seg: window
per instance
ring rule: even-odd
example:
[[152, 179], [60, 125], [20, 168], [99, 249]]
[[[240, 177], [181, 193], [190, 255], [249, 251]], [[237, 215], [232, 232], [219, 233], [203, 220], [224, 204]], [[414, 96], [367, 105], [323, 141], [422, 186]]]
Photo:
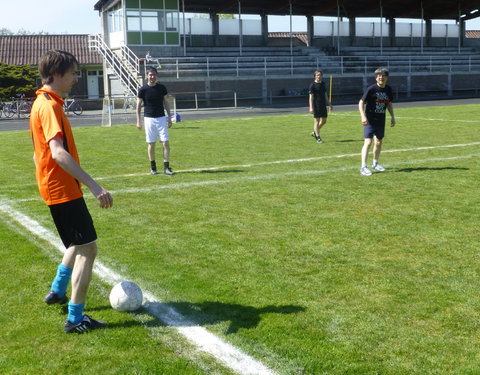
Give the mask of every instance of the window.
[[140, 31], [140, 12], [138, 11], [127, 11], [127, 27], [129, 31]]
[[164, 25], [163, 12], [161, 11], [142, 11], [141, 16], [142, 14], [142, 31], [161, 31], [164, 29]]
[[109, 32], [118, 32], [123, 30], [123, 9], [119, 9], [108, 13], [108, 26]]
[[176, 11], [172, 12], [166, 12], [166, 31], [177, 31], [178, 29], [178, 19], [179, 13]]

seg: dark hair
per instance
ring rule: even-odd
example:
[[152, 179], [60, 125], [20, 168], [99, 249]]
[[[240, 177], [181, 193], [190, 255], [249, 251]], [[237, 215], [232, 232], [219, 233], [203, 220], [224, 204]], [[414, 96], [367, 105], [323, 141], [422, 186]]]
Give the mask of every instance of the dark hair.
[[148, 67], [146, 73], [147, 71], [147, 74], [151, 72], [155, 72], [153, 73], [158, 74], [157, 69], [153, 67]]
[[71, 53], [59, 50], [51, 50], [41, 57], [39, 64], [39, 72], [42, 79], [42, 84], [48, 84], [53, 83], [54, 75], [58, 74], [61, 76], [65, 75], [66, 72], [74, 66], [78, 67], [79, 64], [77, 60]]
[[374, 73], [375, 76], [380, 75], [378, 74], [383, 75], [388, 77], [389, 75], [389, 70], [386, 68], [383, 67], [376, 69]]
[[323, 76], [323, 74], [322, 70], [318, 70], [318, 69], [314, 71], [313, 76], [315, 77], [316, 74], [319, 73]]

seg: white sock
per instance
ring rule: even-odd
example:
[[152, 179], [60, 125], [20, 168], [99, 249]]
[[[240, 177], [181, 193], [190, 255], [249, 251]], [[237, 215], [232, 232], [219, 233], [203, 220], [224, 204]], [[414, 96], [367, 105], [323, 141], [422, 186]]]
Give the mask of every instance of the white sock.
[[373, 164], [375, 167], [378, 163], [378, 160], [373, 159], [375, 160], [373, 160]]

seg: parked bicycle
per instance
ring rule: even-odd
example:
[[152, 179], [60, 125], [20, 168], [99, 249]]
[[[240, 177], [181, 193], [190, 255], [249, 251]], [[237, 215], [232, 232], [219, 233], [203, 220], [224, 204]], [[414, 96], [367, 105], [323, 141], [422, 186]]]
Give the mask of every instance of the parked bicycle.
[[30, 101], [24, 97], [24, 93], [17, 98], [11, 97], [11, 102], [2, 103], [2, 111], [6, 118], [11, 118], [16, 115], [22, 118], [29, 118], [31, 110], [32, 105]]
[[80, 116], [83, 112], [83, 109], [79, 102], [74, 98], [69, 98], [71, 99], [65, 99], [64, 102], [64, 110], [67, 115], [71, 111], [76, 115]]
[[129, 110], [136, 110], [136, 106], [137, 102], [136, 97], [129, 96], [125, 96], [124, 99], [123, 108], [124, 112], [129, 112]]

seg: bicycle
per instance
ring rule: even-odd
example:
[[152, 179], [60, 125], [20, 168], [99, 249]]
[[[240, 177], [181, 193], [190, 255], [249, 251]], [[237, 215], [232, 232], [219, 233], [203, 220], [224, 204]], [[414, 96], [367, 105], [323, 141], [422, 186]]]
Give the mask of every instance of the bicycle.
[[29, 118], [31, 110], [32, 104], [26, 100], [24, 94], [22, 94], [17, 98], [11, 97], [12, 102], [2, 103], [2, 111], [6, 118], [11, 118], [16, 114], [20, 117], [25, 118]]
[[72, 99], [65, 99], [64, 104], [64, 110], [66, 114], [69, 114], [70, 110], [71, 111], [76, 115], [78, 116], [82, 114], [83, 113], [83, 109], [79, 102], [74, 98], [70, 98]]
[[136, 103], [136, 98], [131, 96], [125, 96], [124, 99], [123, 108], [124, 112], [128, 112], [129, 109], [135, 110], [137, 102]]

